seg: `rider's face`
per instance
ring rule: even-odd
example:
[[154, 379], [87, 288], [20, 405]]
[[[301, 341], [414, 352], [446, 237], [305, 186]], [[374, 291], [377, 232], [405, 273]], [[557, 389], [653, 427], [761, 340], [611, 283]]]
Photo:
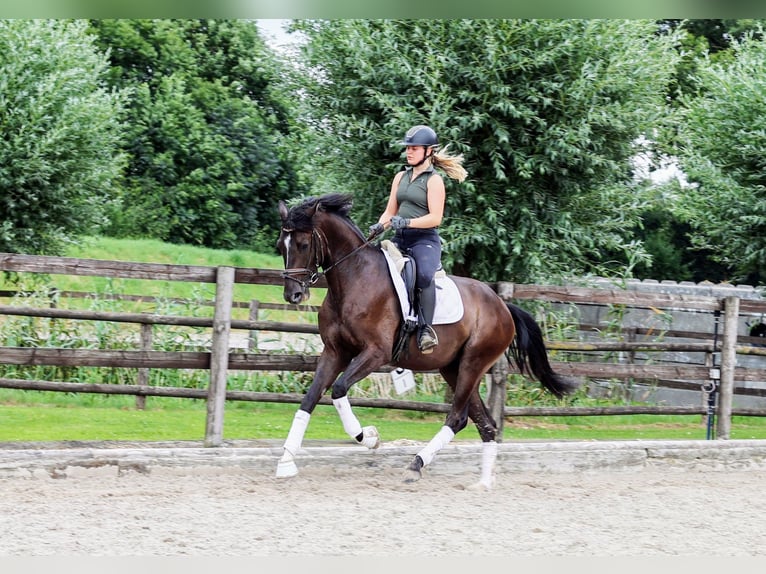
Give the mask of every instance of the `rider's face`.
[[406, 146], [406, 156], [408, 164], [412, 165], [416, 164], [422, 160], [426, 152], [426, 148], [422, 146]]

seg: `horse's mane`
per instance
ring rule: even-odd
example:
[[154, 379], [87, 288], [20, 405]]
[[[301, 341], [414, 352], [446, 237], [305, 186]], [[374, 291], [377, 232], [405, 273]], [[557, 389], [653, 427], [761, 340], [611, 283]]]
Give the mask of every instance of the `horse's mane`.
[[362, 233], [350, 218], [349, 214], [353, 204], [353, 198], [351, 194], [337, 193], [330, 193], [319, 197], [311, 197], [304, 200], [299, 204], [290, 209], [287, 219], [285, 223], [287, 227], [301, 231], [311, 231], [313, 227], [312, 221], [313, 213], [317, 210], [338, 215], [356, 230], [360, 236]]

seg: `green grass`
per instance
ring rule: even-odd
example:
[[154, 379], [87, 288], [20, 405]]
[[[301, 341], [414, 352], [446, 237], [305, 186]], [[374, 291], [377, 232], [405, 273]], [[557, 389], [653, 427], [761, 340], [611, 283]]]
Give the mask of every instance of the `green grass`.
[[[116, 239], [104, 237], [86, 237], [78, 244], [69, 247], [66, 257], [119, 261], [199, 266], [226, 266], [267, 269], [283, 269], [282, 258], [276, 254], [265, 254], [242, 250], [220, 250], [184, 245], [177, 245], [149, 239]], [[213, 300], [215, 293], [215, 284], [186, 282], [131, 279], [113, 279], [101, 277], [58, 275], [49, 275], [48, 285], [66, 291], [154, 296], [164, 298], [182, 298], [196, 300]], [[255, 298], [260, 301], [283, 303], [282, 286], [236, 284], [234, 288], [234, 301], [248, 301]], [[312, 299], [307, 303], [314, 305], [320, 304], [325, 291], [321, 289], [312, 290]], [[15, 285], [4, 279], [0, 285], [4, 289], [13, 289]], [[27, 279], [36, 274], [20, 274]]]
[[[55, 441], [89, 440], [98, 441], [200, 441], [204, 439], [206, 416], [205, 402], [194, 400], [148, 398], [149, 407], [145, 410], [137, 410], [128, 404], [134, 400], [119, 396], [117, 401], [108, 400], [96, 400], [97, 406], [81, 406], [57, 404], [0, 404], [0, 442]], [[228, 403], [225, 410], [224, 427], [224, 440], [285, 439], [298, 405], [269, 403]], [[388, 440], [404, 439], [429, 440], [443, 424], [444, 416], [437, 414], [427, 414], [358, 407], [355, 411], [363, 425], [375, 424]], [[334, 407], [320, 404], [314, 412], [305, 439], [341, 440], [347, 439]], [[460, 438], [479, 438], [475, 428], [471, 427], [461, 434]]]
[[[186, 299], [192, 315], [212, 317], [216, 285], [211, 283], [113, 278], [54, 274], [48, 275], [21, 272], [19, 284], [0, 274], [0, 289], [13, 290], [19, 288], [44, 292], [51, 288], [66, 291], [93, 293], [97, 302], [99, 296], [124, 295], [138, 295], [158, 298], [157, 303], [144, 303], [112, 300], [98, 303], [86, 300], [70, 299], [60, 306], [73, 309], [92, 308], [97, 303], [102, 310], [129, 312], [144, 312], [164, 314], [178, 314], [169, 311], [171, 299]], [[150, 239], [116, 239], [105, 237], [84, 237], [80, 243], [69, 247], [66, 257], [101, 260], [215, 267], [220, 266], [282, 270], [283, 262], [279, 255], [240, 250], [218, 250], [194, 246], [170, 244]], [[233, 296], [234, 302], [249, 302], [253, 300], [269, 303], [284, 303], [282, 286], [277, 285], [234, 284]], [[315, 315], [309, 311], [299, 311], [260, 310], [258, 318], [262, 320], [301, 322]], [[308, 305], [321, 305], [326, 289], [312, 289]], [[248, 319], [248, 308], [234, 308], [232, 312], [233, 319]]]
[[[207, 411], [204, 402], [199, 400], [149, 397], [146, 410], [136, 410], [134, 398], [94, 395], [50, 397], [55, 393], [38, 393], [2, 390], [0, 394], [0, 442], [59, 441], [203, 441]], [[504, 441], [619, 440], [701, 440], [706, 438], [706, 429], [699, 416], [622, 415], [605, 417], [518, 417], [507, 420], [504, 426]], [[226, 406], [224, 424], [224, 440], [285, 439], [298, 404], [229, 402]], [[443, 414], [368, 408], [354, 408], [361, 424], [377, 426], [384, 441], [403, 439], [430, 440], [444, 422]], [[347, 440], [334, 407], [319, 404], [312, 417], [305, 439]], [[766, 439], [766, 420], [760, 417], [733, 417], [731, 439]], [[457, 435], [457, 440], [478, 440], [478, 433], [472, 424]]]

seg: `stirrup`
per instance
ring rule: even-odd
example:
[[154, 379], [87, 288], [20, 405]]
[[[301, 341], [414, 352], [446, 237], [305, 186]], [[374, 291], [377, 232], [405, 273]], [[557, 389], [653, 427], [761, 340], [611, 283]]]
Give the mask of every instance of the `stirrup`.
[[433, 347], [438, 346], [438, 338], [431, 326], [425, 324], [421, 329], [418, 340], [418, 346], [422, 354], [428, 354], [433, 352]]

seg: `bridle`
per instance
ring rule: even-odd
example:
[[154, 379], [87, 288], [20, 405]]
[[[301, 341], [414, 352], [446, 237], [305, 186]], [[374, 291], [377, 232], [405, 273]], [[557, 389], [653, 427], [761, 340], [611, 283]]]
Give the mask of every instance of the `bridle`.
[[[313, 285], [322, 277], [335, 267], [368, 245], [377, 237], [374, 235], [367, 239], [360, 245], [333, 263], [326, 267], [320, 273], [319, 268], [324, 260], [327, 242], [326, 238], [322, 232], [315, 228], [312, 229], [310, 250], [314, 252], [314, 260], [313, 269], [309, 268], [292, 268], [286, 269], [280, 274], [283, 278], [297, 282], [301, 287], [304, 290]], [[283, 227], [282, 232], [289, 234], [296, 230], [293, 228], [287, 228]], [[305, 280], [297, 277], [308, 276]]]
[[[307, 268], [288, 268], [282, 271], [281, 275], [284, 279], [288, 279], [297, 282], [303, 290], [316, 283], [321, 276], [318, 270], [324, 255], [324, 249], [322, 244], [323, 238], [316, 229], [312, 230], [310, 249], [314, 254], [315, 259], [313, 269]], [[290, 228], [282, 227], [282, 233], [291, 234], [296, 229]], [[297, 278], [307, 276], [307, 279]]]

